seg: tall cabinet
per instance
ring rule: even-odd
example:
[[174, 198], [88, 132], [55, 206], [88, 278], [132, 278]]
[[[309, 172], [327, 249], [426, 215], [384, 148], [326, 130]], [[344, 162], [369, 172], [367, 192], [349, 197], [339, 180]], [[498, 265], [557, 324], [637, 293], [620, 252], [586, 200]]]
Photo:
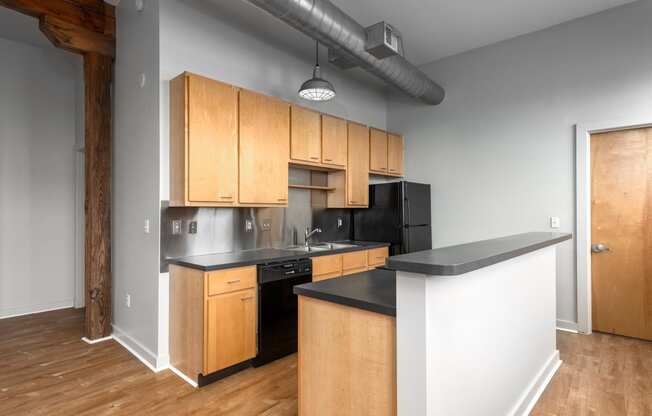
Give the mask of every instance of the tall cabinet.
[[238, 151], [237, 118], [238, 91], [235, 87], [197, 75], [185, 73], [170, 82], [170, 168], [171, 172], [170, 191], [170, 205], [175, 206], [232, 206], [237, 201]]
[[346, 176], [346, 199], [347, 206], [359, 206], [363, 207], [368, 206], [369, 198], [369, 127], [360, 124], [348, 122], [348, 164]]
[[239, 203], [250, 205], [286, 205], [288, 200], [288, 169], [290, 126], [290, 108], [288, 104], [280, 100], [260, 94], [241, 89], [239, 103]]

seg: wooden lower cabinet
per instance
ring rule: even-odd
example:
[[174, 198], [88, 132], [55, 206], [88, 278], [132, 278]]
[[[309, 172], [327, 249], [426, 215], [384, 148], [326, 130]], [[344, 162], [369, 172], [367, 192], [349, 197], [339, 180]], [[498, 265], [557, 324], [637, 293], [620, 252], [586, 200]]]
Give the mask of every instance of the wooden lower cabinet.
[[256, 293], [255, 288], [207, 297], [206, 303], [206, 318], [204, 374], [209, 374], [253, 358], [256, 354]]
[[312, 257], [313, 281], [318, 281], [340, 277], [366, 271], [385, 264], [385, 258], [388, 257], [388, 248], [384, 247], [368, 250], [363, 250], [340, 254]]
[[368, 262], [368, 268], [373, 269], [380, 266], [384, 266], [386, 259], [389, 255], [389, 251], [388, 247], [383, 247], [379, 248], [373, 249], [367, 251], [368, 258], [367, 260]]
[[200, 374], [204, 376], [244, 362], [256, 356], [257, 300], [256, 266], [251, 266], [207, 272], [175, 265], [170, 265], [170, 361], [172, 366], [193, 381], [198, 381]]

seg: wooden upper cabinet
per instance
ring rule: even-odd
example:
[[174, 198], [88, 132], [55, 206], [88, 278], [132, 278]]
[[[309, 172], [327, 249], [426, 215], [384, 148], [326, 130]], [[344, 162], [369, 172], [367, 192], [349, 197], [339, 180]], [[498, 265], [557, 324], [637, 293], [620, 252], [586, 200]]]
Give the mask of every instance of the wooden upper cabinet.
[[170, 202], [172, 206], [232, 206], [237, 200], [237, 160], [238, 148], [237, 125], [237, 89], [229, 85], [193, 74], [185, 73], [170, 81]]
[[291, 106], [291, 113], [290, 159], [294, 161], [316, 163], [320, 163], [322, 158], [321, 129], [321, 118], [319, 113], [301, 107]]
[[370, 172], [385, 174], [387, 173], [388, 159], [388, 137], [386, 132], [378, 129], [370, 128], [369, 143], [370, 148], [369, 157], [369, 168]]
[[346, 176], [346, 205], [351, 206], [368, 206], [369, 188], [369, 132], [369, 128], [365, 126], [356, 123], [348, 122], [348, 164]]
[[240, 133], [239, 144], [239, 200], [241, 204], [260, 205], [287, 205], [288, 197], [288, 169], [290, 134], [290, 113], [289, 104], [273, 98], [241, 89], [239, 104], [240, 115], [239, 120]]
[[404, 141], [402, 136], [390, 133], [388, 133], [388, 174], [395, 176], [402, 176], [404, 173]]
[[347, 124], [346, 120], [326, 115], [322, 115], [322, 164], [331, 166], [345, 168], [347, 164]]

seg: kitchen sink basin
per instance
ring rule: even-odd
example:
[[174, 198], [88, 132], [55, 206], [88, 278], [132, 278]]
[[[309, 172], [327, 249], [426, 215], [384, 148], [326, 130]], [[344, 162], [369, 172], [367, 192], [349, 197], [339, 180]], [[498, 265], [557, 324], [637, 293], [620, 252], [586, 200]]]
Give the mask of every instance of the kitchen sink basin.
[[288, 247], [287, 250], [306, 252], [318, 252], [334, 250], [350, 248], [354, 247], [358, 247], [358, 245], [345, 243], [316, 243], [309, 246], [310, 247], [302, 246], [296, 246]]
[[332, 250], [329, 246], [323, 245], [312, 245], [307, 247], [305, 246], [298, 246], [288, 247], [287, 250], [305, 252], [307, 253], [312, 252], [318, 252]]

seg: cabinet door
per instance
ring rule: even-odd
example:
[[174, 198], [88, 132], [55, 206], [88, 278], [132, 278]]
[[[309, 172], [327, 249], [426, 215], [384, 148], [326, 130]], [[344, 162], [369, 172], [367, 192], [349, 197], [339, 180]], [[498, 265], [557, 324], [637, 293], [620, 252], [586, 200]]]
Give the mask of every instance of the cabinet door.
[[322, 115], [322, 164], [337, 166], [344, 168], [347, 162], [347, 124], [345, 120], [330, 116]]
[[368, 206], [369, 186], [369, 129], [365, 126], [359, 124], [348, 122], [348, 147], [347, 186], [347, 205], [354, 206]]
[[286, 205], [288, 196], [288, 169], [290, 128], [289, 121], [289, 105], [279, 100], [241, 89], [239, 102], [240, 114], [239, 163], [240, 174], [239, 181], [239, 199], [242, 204], [278, 205]]
[[292, 160], [316, 163], [320, 163], [322, 150], [321, 147], [321, 121], [319, 113], [296, 106], [291, 106], [291, 128], [290, 157]]
[[187, 174], [188, 198], [189, 202], [203, 202], [234, 203], [236, 199], [237, 175], [237, 92], [234, 87], [199, 76], [189, 75], [188, 79], [187, 140], [188, 167]]
[[342, 275], [346, 276], [347, 275], [361, 272], [366, 271], [368, 266], [368, 262], [367, 258], [368, 256], [367, 251], [356, 251], [358, 252], [353, 252], [342, 254]]
[[388, 133], [388, 171], [390, 175], [402, 176], [404, 172], [404, 144], [403, 137], [399, 135]]
[[205, 345], [205, 352], [204, 371], [205, 375], [217, 371], [253, 358], [256, 354], [256, 293], [254, 288], [220, 295], [208, 297], [206, 302]]
[[387, 173], [388, 155], [388, 140], [387, 133], [381, 130], [371, 128], [370, 131], [370, 151], [369, 155], [370, 165], [369, 167], [371, 172], [385, 174]]
[[315, 257], [312, 259], [313, 277], [313, 281], [318, 281], [338, 277], [342, 275], [342, 255], [332, 255]]

